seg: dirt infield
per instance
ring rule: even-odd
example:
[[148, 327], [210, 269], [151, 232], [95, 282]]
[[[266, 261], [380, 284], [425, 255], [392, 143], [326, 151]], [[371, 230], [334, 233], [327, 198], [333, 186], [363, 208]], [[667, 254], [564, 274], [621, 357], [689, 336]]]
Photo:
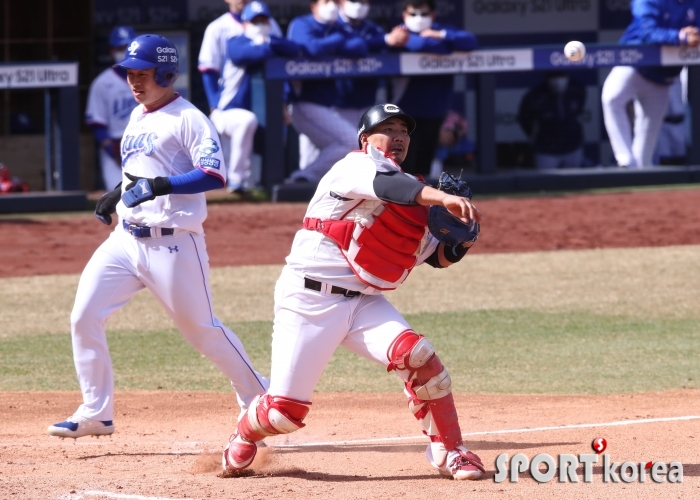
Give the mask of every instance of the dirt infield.
[[[340, 499], [395, 498], [413, 499], [440, 498], [614, 498], [619, 499], [700, 498], [700, 462], [697, 450], [700, 437], [700, 419], [657, 422], [653, 419], [700, 415], [700, 390], [664, 393], [594, 397], [584, 396], [460, 395], [456, 398], [467, 446], [479, 454], [489, 470], [486, 479], [473, 483], [442, 479], [423, 457], [426, 443], [401, 394], [316, 394], [306, 428], [292, 435], [270, 438], [247, 477], [219, 478], [221, 449], [233, 427], [237, 408], [232, 394], [180, 393], [120, 393], [116, 395], [117, 430], [112, 438], [61, 440], [44, 435], [46, 425], [73, 411], [80, 401], [77, 393], [0, 393], [0, 489], [2, 498], [58, 499], [163, 498], [311, 498]], [[591, 441], [604, 436], [612, 462], [683, 462], [683, 483], [653, 483], [647, 473], [646, 483], [603, 483], [602, 460], [593, 467], [593, 483], [582, 483], [582, 470], [578, 470], [580, 483], [536, 483], [528, 473], [520, 474], [519, 483], [493, 481], [497, 455], [523, 453], [531, 459], [537, 454], [591, 453]], [[557, 429], [536, 429], [569, 425], [592, 426]]]
[[[686, 189], [627, 193], [505, 198], [475, 201], [485, 218], [479, 241], [472, 253], [515, 252], [543, 250], [695, 244], [700, 243], [700, 189]], [[89, 214], [66, 216], [0, 218], [0, 234], [13, 244], [0, 246], [0, 277], [79, 273], [95, 250], [112, 229], [99, 223]], [[219, 204], [210, 206], [205, 228], [211, 264], [217, 266], [268, 264], [283, 263], [305, 212], [306, 204]]]

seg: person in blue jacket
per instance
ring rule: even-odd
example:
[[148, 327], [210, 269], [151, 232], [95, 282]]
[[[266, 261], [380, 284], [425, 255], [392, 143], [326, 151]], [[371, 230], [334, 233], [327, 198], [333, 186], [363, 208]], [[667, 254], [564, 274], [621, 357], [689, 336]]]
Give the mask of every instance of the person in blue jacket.
[[[658, 66], [635, 67], [627, 66], [617, 66], [612, 69], [603, 86], [601, 97], [605, 124], [617, 164], [622, 167], [635, 168], [644, 168], [652, 165], [652, 156], [668, 105], [670, 86], [681, 71], [681, 66], [664, 67]], [[700, 0], [633, 0], [631, 7], [633, 20], [620, 39], [620, 44], [652, 44], [697, 47], [700, 43], [698, 16], [700, 12]], [[634, 134], [626, 110], [627, 104], [634, 100]]]
[[[393, 91], [392, 100], [416, 120], [416, 127], [411, 137], [411, 146], [407, 157], [401, 166], [404, 171], [415, 174], [428, 175], [438, 144], [440, 128], [450, 108], [453, 90], [453, 75], [427, 75], [425, 76], [401, 77], [393, 79]], [[402, 28], [408, 31], [408, 40], [401, 50], [413, 52], [423, 52], [439, 54], [449, 54], [455, 51], [469, 51], [477, 48], [477, 38], [471, 33], [448, 25], [435, 22], [435, 0], [406, 0], [404, 6]]]
[[[339, 17], [338, 22], [347, 32], [356, 34], [365, 40], [370, 53], [380, 53], [385, 51], [390, 47], [403, 47], [408, 40], [408, 32], [405, 28], [397, 26], [391, 32], [387, 33], [378, 25], [367, 18], [370, 10], [370, 0], [339, 0]], [[339, 99], [337, 105], [339, 113], [351, 123], [357, 124], [366, 110], [380, 101], [387, 100], [378, 98], [377, 93], [380, 88], [380, 79], [375, 77], [367, 78], [353, 78], [337, 79], [336, 84], [338, 89]]]
[[270, 21], [272, 17], [268, 7], [264, 2], [254, 1], [246, 6], [241, 15], [244, 30], [243, 34], [230, 38], [227, 42], [227, 56], [235, 66], [244, 69], [237, 95], [238, 104], [242, 108], [252, 111], [251, 92], [251, 75], [257, 71], [262, 70], [265, 60], [274, 56], [294, 58], [303, 54], [300, 46], [294, 42], [272, 34]]
[[[305, 134], [319, 150], [318, 156], [302, 170], [293, 171], [290, 182], [316, 182], [337, 162], [357, 147], [356, 129], [358, 123], [351, 123], [338, 113], [337, 106], [339, 93], [333, 78], [292, 81], [288, 110], [292, 124], [298, 133]], [[310, 7], [311, 13], [293, 19], [288, 27], [287, 38], [302, 46], [306, 54], [313, 57], [322, 56], [363, 57], [368, 53], [367, 41], [355, 33], [346, 31], [338, 21], [339, 9], [334, 0], [311, 0]]]

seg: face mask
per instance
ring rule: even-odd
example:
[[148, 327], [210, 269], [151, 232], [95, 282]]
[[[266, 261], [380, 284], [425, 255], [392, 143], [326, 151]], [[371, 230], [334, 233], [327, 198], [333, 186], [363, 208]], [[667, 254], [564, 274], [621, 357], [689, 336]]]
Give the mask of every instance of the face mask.
[[245, 25], [245, 35], [249, 38], [255, 41], [260, 39], [264, 39], [268, 37], [270, 32], [270, 25], [265, 23], [257, 24], [253, 24], [249, 23]]
[[339, 11], [337, 4], [333, 2], [329, 2], [322, 4], [318, 7], [317, 13], [323, 23], [333, 23], [337, 20]]
[[548, 82], [549, 87], [553, 92], [561, 94], [565, 92], [568, 86], [569, 78], [566, 76], [561, 76], [559, 77], [554, 77], [549, 79]]
[[407, 15], [404, 20], [404, 23], [411, 32], [418, 33], [430, 28], [432, 25], [432, 16], [413, 16]]
[[126, 56], [126, 52], [125, 50], [123, 51], [118, 51], [113, 53], [113, 56], [115, 63], [118, 63], [124, 60]]
[[347, 0], [344, 4], [343, 9], [345, 14], [349, 19], [356, 20], [361, 20], [365, 19], [368, 15], [370, 7], [369, 5], [361, 2], [356, 2]]

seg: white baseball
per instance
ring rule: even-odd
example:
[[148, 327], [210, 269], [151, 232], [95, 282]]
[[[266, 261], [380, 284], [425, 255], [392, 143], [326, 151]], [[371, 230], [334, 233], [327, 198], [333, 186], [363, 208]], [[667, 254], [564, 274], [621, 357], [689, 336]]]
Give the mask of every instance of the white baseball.
[[570, 61], [575, 62], [579, 61], [583, 59], [586, 53], [586, 49], [584, 44], [578, 41], [570, 41], [565, 45], [564, 50], [565, 55]]

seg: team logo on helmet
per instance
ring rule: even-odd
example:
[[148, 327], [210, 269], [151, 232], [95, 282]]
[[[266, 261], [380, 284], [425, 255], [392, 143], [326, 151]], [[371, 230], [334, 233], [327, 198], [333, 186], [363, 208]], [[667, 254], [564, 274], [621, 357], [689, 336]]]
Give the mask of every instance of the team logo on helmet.
[[393, 104], [385, 104], [383, 108], [385, 112], [390, 113], [399, 113], [400, 111], [399, 107]]
[[132, 41], [132, 42], [127, 49], [128, 53], [133, 56], [137, 55], [136, 54], [136, 50], [138, 49], [139, 45], [139, 43], [135, 41]]
[[200, 146], [200, 152], [205, 155], [211, 155], [219, 151], [220, 148], [215, 140], [211, 138], [205, 138], [202, 142]]
[[262, 6], [260, 3], [260, 2], [255, 1], [251, 3], [251, 10], [256, 13], [262, 12], [263, 10]]

